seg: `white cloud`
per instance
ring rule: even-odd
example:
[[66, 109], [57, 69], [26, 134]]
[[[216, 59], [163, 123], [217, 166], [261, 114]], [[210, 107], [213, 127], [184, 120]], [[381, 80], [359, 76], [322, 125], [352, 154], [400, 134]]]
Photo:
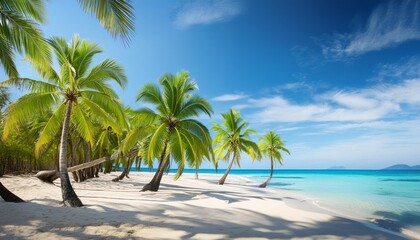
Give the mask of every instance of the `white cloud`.
[[420, 56], [417, 55], [405, 60], [398, 63], [388, 64], [381, 64], [378, 66], [377, 75], [373, 78], [371, 80], [382, 82], [399, 80], [404, 79], [409, 79], [416, 78], [420, 76]]
[[354, 94], [342, 92], [339, 92], [330, 97], [330, 99], [335, 102], [341, 105], [349, 108], [362, 109], [369, 109], [374, 107], [378, 105], [378, 101], [374, 99], [370, 99], [366, 97], [362, 96], [358, 94]]
[[364, 29], [360, 30], [355, 33], [337, 34], [328, 37], [321, 45], [322, 51], [325, 57], [335, 60], [344, 60], [350, 57], [356, 57], [367, 52], [379, 50], [389, 47], [411, 40], [420, 40], [420, 1], [394, 1], [387, 4], [379, 5], [371, 14]]
[[238, 1], [230, 0], [232, 1], [224, 0], [196, 0], [190, 1], [184, 5], [182, 9], [178, 12], [174, 22], [175, 25], [181, 28], [187, 28], [194, 25], [204, 25], [223, 22], [227, 21], [240, 14], [242, 10], [242, 8]]
[[365, 89], [361, 89], [356, 91], [347, 91], [331, 92], [315, 96], [315, 103], [305, 104], [299, 104], [291, 102], [279, 95], [268, 98], [252, 99], [248, 100], [248, 104], [247, 108], [257, 108], [257, 111], [252, 114], [252, 118], [262, 122], [342, 122], [351, 121], [360, 122], [375, 121], [387, 117], [392, 116], [392, 114], [400, 111], [404, 104], [417, 107], [420, 106], [420, 79], [405, 80], [398, 84], [380, 85]]
[[248, 97], [248, 95], [240, 94], [226, 94], [212, 98], [213, 101], [234, 101], [246, 98]]

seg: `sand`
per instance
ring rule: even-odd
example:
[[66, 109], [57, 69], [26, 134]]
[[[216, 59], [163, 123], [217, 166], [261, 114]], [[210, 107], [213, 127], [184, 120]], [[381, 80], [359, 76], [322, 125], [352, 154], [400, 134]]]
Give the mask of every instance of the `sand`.
[[132, 172], [129, 178], [117, 183], [110, 180], [121, 173], [112, 173], [80, 183], [73, 183], [73, 187], [85, 206], [81, 208], [62, 207], [59, 179], [52, 184], [43, 183], [33, 176], [7, 176], [0, 179], [4, 185], [28, 203], [7, 203], [0, 199], [0, 239], [7, 239], [404, 239], [403, 236], [372, 228], [367, 225], [319, 208], [309, 200], [290, 191], [280, 190], [271, 188], [261, 189], [254, 184], [239, 176], [229, 176], [225, 185], [217, 185], [218, 175], [200, 175], [200, 180], [195, 180], [193, 174], [185, 174], [176, 182], [171, 175], [164, 175], [159, 192], [138, 192], [152, 177], [152, 173], [144, 173]]

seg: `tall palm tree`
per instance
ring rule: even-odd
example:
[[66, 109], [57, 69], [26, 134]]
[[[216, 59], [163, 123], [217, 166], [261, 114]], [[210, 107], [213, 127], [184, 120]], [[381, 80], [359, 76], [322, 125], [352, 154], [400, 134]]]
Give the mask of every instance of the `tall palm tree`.
[[282, 159], [283, 159], [282, 155], [280, 151], [284, 151], [290, 155], [290, 153], [288, 149], [284, 147], [284, 143], [280, 136], [273, 130], [272, 130], [259, 139], [260, 143], [259, 142], [259, 147], [261, 150], [264, 156], [268, 156], [270, 159], [271, 164], [271, 168], [270, 177], [262, 184], [258, 187], [265, 188], [268, 184], [269, 182], [272, 178], [274, 167], [275, 160], [277, 160], [281, 166], [283, 164]]
[[220, 125], [213, 121], [213, 125], [212, 129], [216, 132], [216, 136], [214, 140], [214, 144], [218, 145], [215, 149], [215, 154], [217, 159], [221, 159], [227, 162], [233, 154], [232, 159], [225, 173], [219, 181], [219, 185], [223, 185], [232, 167], [234, 162], [240, 167], [241, 152], [246, 152], [253, 159], [261, 159], [261, 153], [259, 149], [257, 144], [249, 139], [249, 135], [257, 132], [253, 129], [247, 128], [249, 124], [248, 122], [244, 122], [239, 112], [231, 109], [229, 112], [221, 114], [224, 120], [224, 122]]
[[47, 44], [38, 25], [44, 21], [44, 13], [43, 0], [0, 0], [0, 64], [9, 77], [17, 77], [18, 73], [14, 59], [14, 53], [17, 52], [33, 59], [40, 63], [48, 65], [50, 62], [50, 52]]
[[9, 105], [7, 109], [3, 135], [4, 140], [25, 118], [54, 109], [54, 112], [41, 132], [35, 146], [35, 153], [39, 154], [43, 147], [61, 130], [61, 134], [59, 154], [59, 167], [63, 200], [64, 204], [73, 207], [81, 207], [82, 203], [74, 191], [70, 182], [67, 169], [67, 147], [68, 134], [70, 125], [88, 142], [93, 144], [95, 141], [92, 123], [89, 116], [94, 115], [106, 121], [113, 127], [114, 131], [121, 131], [120, 120], [124, 118], [123, 111], [116, 94], [109, 84], [108, 80], [113, 80], [123, 88], [127, 80], [122, 67], [114, 60], [106, 59], [97, 65], [90, 68], [93, 57], [103, 51], [98, 45], [84, 40], [80, 40], [78, 36], [74, 36], [71, 42], [67, 43], [64, 38], [54, 37], [48, 41], [54, 51], [59, 67], [58, 72], [51, 66], [40, 65], [35, 61], [30, 61], [44, 80], [35, 80], [24, 78], [17, 78], [4, 81], [1, 85], [14, 85], [28, 89], [30, 92]]
[[142, 191], [158, 191], [163, 174], [165, 170], [169, 165], [171, 157], [177, 163], [178, 168], [175, 179], [180, 177], [184, 169], [185, 164], [195, 165], [195, 161], [200, 161], [204, 158], [208, 160], [214, 160], [211, 137], [207, 127], [200, 122], [193, 118], [198, 116], [203, 113], [210, 116], [213, 111], [209, 103], [198, 95], [194, 95], [194, 91], [198, 88], [196, 83], [190, 80], [189, 73], [184, 71], [176, 75], [167, 74], [161, 77], [159, 81], [162, 89], [157, 85], [153, 84], [146, 84], [140, 91], [137, 96], [137, 100], [154, 105], [155, 109], [143, 108], [137, 111], [146, 119], [150, 119], [152, 124], [148, 128], [151, 132], [150, 134], [146, 133], [140, 129], [134, 129], [138, 134], [129, 134], [126, 139], [127, 145], [126, 149], [135, 142], [141, 140], [146, 140], [139, 151], [147, 163], [158, 157], [159, 163], [158, 168], [152, 180], [148, 184], [143, 187]]

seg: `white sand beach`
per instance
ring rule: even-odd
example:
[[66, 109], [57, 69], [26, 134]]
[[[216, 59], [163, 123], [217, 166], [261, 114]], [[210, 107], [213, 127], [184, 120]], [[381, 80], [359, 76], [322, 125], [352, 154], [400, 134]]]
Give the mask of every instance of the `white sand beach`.
[[129, 179], [118, 182], [110, 182], [118, 173], [112, 173], [80, 183], [72, 184], [85, 206], [81, 208], [70, 208], [60, 205], [61, 193], [58, 179], [52, 184], [43, 183], [33, 176], [4, 176], [0, 181], [13, 192], [24, 199], [28, 203], [7, 203], [0, 199], [0, 239], [7, 239], [404, 239], [403, 237], [368, 227], [364, 224], [339, 216], [318, 208], [303, 197], [292, 195], [292, 192], [270, 188], [262, 189], [238, 176], [229, 176], [225, 185], [217, 185], [218, 175], [200, 175], [200, 180], [195, 180], [194, 175], [184, 174], [178, 181], [174, 181], [172, 175], [164, 176], [159, 192], [138, 192], [151, 178], [153, 173], [144, 173], [132, 172]]

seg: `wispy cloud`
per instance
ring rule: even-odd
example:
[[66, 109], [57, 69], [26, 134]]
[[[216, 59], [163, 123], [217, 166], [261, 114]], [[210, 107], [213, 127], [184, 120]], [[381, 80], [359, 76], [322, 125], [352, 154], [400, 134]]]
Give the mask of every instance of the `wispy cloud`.
[[411, 79], [416, 78], [420, 76], [420, 57], [418, 54], [417, 56], [413, 56], [408, 59], [405, 59], [397, 63], [379, 64], [377, 71], [377, 75], [373, 78], [369, 79], [374, 81], [381, 82], [397, 81], [403, 79]]
[[363, 122], [379, 120], [400, 111], [403, 105], [420, 106], [420, 79], [405, 80], [398, 84], [379, 85], [369, 88], [352, 91], [337, 91], [320, 94], [314, 97], [313, 102], [308, 104], [302, 104], [294, 103], [279, 95], [256, 99], [249, 99], [247, 108], [255, 108], [257, 109], [251, 116], [259, 121], [268, 123], [274, 122]]
[[177, 14], [174, 23], [178, 27], [183, 28], [187, 28], [194, 25], [204, 25], [223, 22], [227, 21], [233, 18], [238, 15], [242, 12], [242, 5], [238, 1], [232, 0], [193, 0], [186, 3]]
[[348, 33], [336, 34], [332, 36], [328, 36], [320, 43], [324, 56], [333, 60], [344, 60], [358, 56], [371, 51], [376, 51], [402, 43], [411, 40], [420, 40], [420, 1], [392, 1], [389, 3], [378, 6], [371, 14], [364, 28], [354, 33]]
[[223, 94], [225, 95], [218, 96], [211, 99], [211, 100], [216, 101], [234, 101], [246, 98], [248, 97], [248, 95], [240, 94]]

